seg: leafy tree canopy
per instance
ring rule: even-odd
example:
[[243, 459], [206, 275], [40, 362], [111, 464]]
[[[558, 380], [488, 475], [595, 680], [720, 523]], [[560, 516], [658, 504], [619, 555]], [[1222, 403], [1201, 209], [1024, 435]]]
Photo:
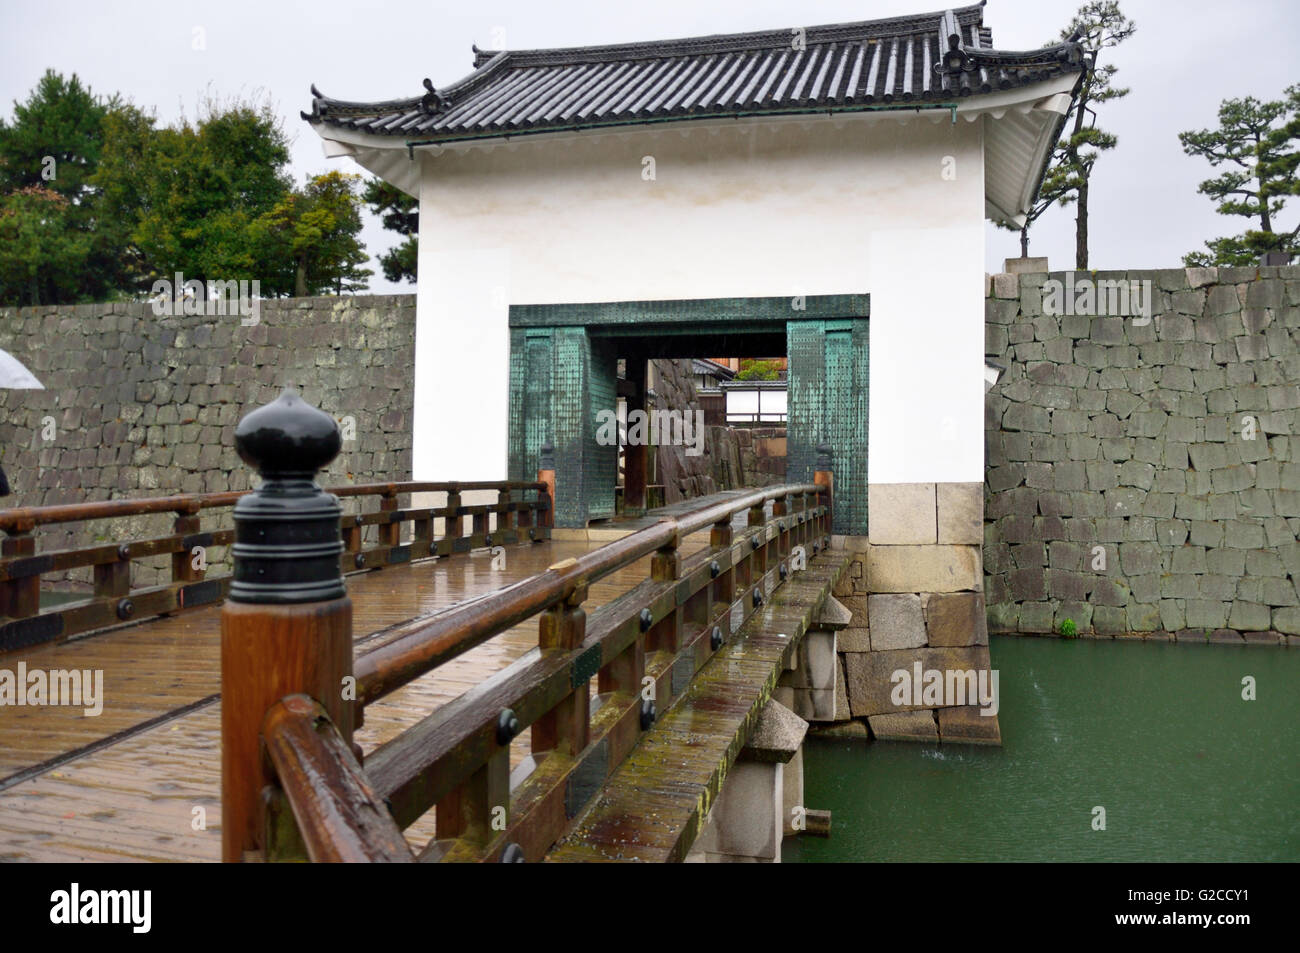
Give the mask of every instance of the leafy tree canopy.
[[418, 247], [418, 200], [390, 184], [378, 179], [371, 179], [366, 184], [361, 197], [374, 213], [379, 215], [385, 229], [395, 231], [405, 237], [401, 243], [379, 256], [379, 261], [387, 280], [396, 283], [404, 279], [414, 284], [417, 277]]
[[1265, 252], [1279, 251], [1293, 255], [1300, 251], [1300, 224], [1289, 230], [1277, 228], [1277, 216], [1283, 211], [1287, 197], [1300, 193], [1297, 166], [1300, 162], [1300, 84], [1287, 88], [1284, 99], [1262, 102], [1252, 97], [1224, 99], [1220, 105], [1217, 128], [1188, 131], [1178, 134], [1185, 153], [1206, 159], [1212, 167], [1224, 169], [1219, 175], [1201, 182], [1197, 190], [1214, 201], [1219, 214], [1244, 217], [1258, 223], [1258, 228], [1248, 228], [1241, 234], [1206, 241], [1207, 251], [1193, 251], [1183, 257], [1188, 266], [1256, 264]]

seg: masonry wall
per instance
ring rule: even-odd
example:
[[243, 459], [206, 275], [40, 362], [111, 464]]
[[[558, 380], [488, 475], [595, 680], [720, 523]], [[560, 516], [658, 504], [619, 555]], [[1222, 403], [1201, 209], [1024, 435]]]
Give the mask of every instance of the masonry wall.
[[[668, 445], [655, 447], [651, 455], [654, 462], [653, 482], [662, 485], [664, 502], [670, 504], [723, 490], [776, 484], [784, 481], [787, 445], [785, 426], [760, 428], [710, 426], [705, 429], [704, 454], [693, 456], [686, 452], [688, 448]], [[691, 360], [651, 360], [654, 372], [652, 408], [674, 410], [695, 414], [701, 409], [692, 371]]]
[[1153, 302], [1149, 324], [1140, 316], [1044, 314], [1044, 283], [1068, 280], [1066, 273], [991, 276], [986, 303], [986, 352], [1008, 368], [986, 399], [987, 456], [983, 566], [989, 625], [994, 632], [1049, 633], [1070, 618], [1081, 634], [1229, 641], [1276, 641], [1300, 633], [1300, 444], [1300, 266], [1074, 273], [1076, 288], [1082, 279], [1151, 282]]
[[[124, 303], [0, 310], [0, 347], [22, 361], [44, 383], [46, 390], [0, 390], [0, 459], [14, 491], [0, 506], [29, 506], [248, 488], [252, 474], [234, 450], [234, 427], [243, 414], [275, 398], [284, 386], [296, 386], [306, 400], [354, 427], [355, 435], [320, 480], [325, 485], [410, 479], [414, 295], [346, 298], [327, 297], [262, 301], [259, 323], [243, 327], [240, 317], [156, 316], [147, 304]], [[54, 527], [43, 532], [39, 545], [43, 550], [170, 533], [171, 517], [164, 515]], [[164, 560], [137, 568], [137, 584], [147, 585], [164, 580]], [[209, 562], [221, 562], [224, 552], [209, 553]], [[87, 572], [72, 577], [88, 583]]]
[[[996, 715], [982, 716], [974, 703], [896, 704], [892, 696], [894, 672], [912, 672], [918, 662], [922, 670], [991, 672], [980, 568], [980, 553], [983, 507], [982, 486], [977, 483], [910, 483], [870, 485], [868, 537], [835, 537], [834, 544], [851, 552], [849, 569], [833, 591], [852, 618], [837, 635], [838, 661], [835, 722], [847, 724], [836, 731], [888, 740], [1000, 744], [1000, 730]], [[799, 706], [796, 713], [809, 717]]]

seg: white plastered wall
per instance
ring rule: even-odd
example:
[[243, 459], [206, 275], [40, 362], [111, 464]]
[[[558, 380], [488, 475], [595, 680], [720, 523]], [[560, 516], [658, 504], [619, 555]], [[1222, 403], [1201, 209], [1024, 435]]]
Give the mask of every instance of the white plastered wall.
[[[871, 294], [870, 482], [980, 482], [983, 463], [983, 122], [952, 121], [945, 110], [900, 121], [890, 116], [673, 124], [551, 138], [525, 137], [506, 144], [422, 155], [414, 429], [414, 477], [419, 480], [505, 478], [508, 393], [508, 304], [861, 293]], [[654, 159], [654, 179], [648, 179], [646, 156]]]

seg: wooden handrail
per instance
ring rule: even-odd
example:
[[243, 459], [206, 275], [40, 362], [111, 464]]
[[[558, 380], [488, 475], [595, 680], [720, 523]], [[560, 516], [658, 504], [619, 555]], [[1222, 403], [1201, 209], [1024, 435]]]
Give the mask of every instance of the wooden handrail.
[[[0, 652], [20, 646], [57, 640], [120, 623], [215, 604], [225, 596], [231, 576], [207, 570], [206, 552], [235, 542], [234, 530], [199, 525], [202, 511], [236, 505], [252, 491], [243, 491], [0, 510], [0, 527], [8, 531], [0, 541]], [[335, 497], [377, 497], [379, 505], [376, 511], [343, 515], [340, 522], [345, 546], [339, 564], [343, 572], [378, 569], [418, 559], [449, 556], [486, 546], [547, 539], [551, 498], [545, 483], [518, 481], [377, 482], [326, 490]], [[67, 522], [175, 512], [171, 535], [37, 552], [37, 527]], [[40, 610], [41, 577], [80, 569], [94, 570], [94, 589], [84, 598]], [[138, 559], [171, 555], [171, 582], [144, 587], [132, 579], [133, 563]], [[398, 507], [399, 494], [446, 491], [445, 505], [418, 508]], [[463, 505], [461, 490], [496, 491], [497, 502]], [[375, 543], [362, 543], [366, 526], [375, 526]], [[434, 535], [436, 519], [444, 520], [445, 533]], [[402, 540], [402, 524], [410, 524], [410, 539]]]
[[[35, 526], [169, 512], [193, 514], [204, 509], [231, 506], [252, 490], [197, 494], [187, 494], [137, 499], [124, 499], [44, 506], [11, 508], [0, 510], [0, 530], [7, 532], [30, 532]], [[542, 490], [547, 487], [544, 483], [517, 481], [486, 481], [452, 482], [401, 482], [346, 485], [325, 490], [339, 497], [375, 496], [393, 496], [404, 493], [431, 492], [457, 492], [477, 490]]]
[[277, 780], [291, 808], [300, 838], [312, 862], [413, 862], [413, 855], [396, 823], [366, 777], [360, 764], [322, 707], [311, 698], [301, 694], [285, 697], [267, 712], [263, 728], [265, 750], [276, 772]]
[[402, 624], [399, 636], [356, 659], [357, 703], [367, 705], [441, 664], [480, 645], [497, 634], [567, 599], [571, 594], [632, 563], [712, 525], [727, 522], [739, 512], [799, 493], [822, 494], [826, 488], [816, 484], [798, 484], [757, 490], [675, 517], [664, 517], [652, 525], [572, 560], [567, 560], [519, 582], [431, 617]]

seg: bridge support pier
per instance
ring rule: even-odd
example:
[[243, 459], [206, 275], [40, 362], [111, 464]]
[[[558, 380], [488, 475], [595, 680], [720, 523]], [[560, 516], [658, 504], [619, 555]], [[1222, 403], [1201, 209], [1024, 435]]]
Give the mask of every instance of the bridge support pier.
[[800, 717], [811, 722], [825, 723], [834, 722], [837, 703], [838, 633], [852, 622], [852, 613], [834, 597], [828, 597], [815, 625], [806, 633], [790, 663], [790, 668], [784, 672], [773, 697]]
[[772, 699], [763, 710], [747, 744], [726, 778], [720, 795], [711, 810], [703, 830], [686, 857], [686, 862], [709, 863], [780, 863], [782, 837], [805, 830], [803, 822], [807, 814], [803, 801], [802, 745], [809, 724], [780, 703]]

